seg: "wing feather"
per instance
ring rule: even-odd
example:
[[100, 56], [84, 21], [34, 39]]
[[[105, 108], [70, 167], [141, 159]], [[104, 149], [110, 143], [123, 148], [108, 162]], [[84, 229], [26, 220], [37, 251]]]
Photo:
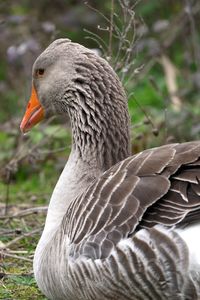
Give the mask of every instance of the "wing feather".
[[[195, 211], [200, 211], [200, 142], [191, 142], [180, 144], [172, 144], [148, 150], [134, 156], [128, 158], [114, 166], [104, 173], [81, 195], [71, 204], [68, 210], [69, 219], [66, 217], [63, 221], [63, 225], [71, 241], [71, 248], [70, 255], [74, 257], [81, 255], [92, 258], [105, 258], [111, 255], [113, 250], [121, 240], [135, 235], [140, 228], [149, 228], [158, 224], [169, 226], [173, 226], [182, 223], [186, 224], [192, 220], [192, 215], [197, 220], [197, 213], [191, 213]], [[73, 218], [69, 215], [73, 213]]]

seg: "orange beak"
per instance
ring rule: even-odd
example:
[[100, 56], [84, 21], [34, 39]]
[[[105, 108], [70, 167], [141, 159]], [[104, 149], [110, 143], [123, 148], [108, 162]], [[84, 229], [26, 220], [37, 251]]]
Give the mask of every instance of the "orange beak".
[[20, 126], [21, 132], [24, 133], [28, 131], [35, 125], [41, 121], [44, 117], [44, 110], [40, 103], [35, 89], [33, 85], [30, 99], [28, 103], [27, 108], [21, 123]]

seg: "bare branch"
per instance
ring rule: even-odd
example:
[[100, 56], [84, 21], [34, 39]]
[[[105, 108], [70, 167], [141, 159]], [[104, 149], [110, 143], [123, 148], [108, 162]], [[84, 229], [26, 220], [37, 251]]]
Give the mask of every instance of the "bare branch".
[[22, 260], [32, 263], [32, 259], [27, 258], [25, 257], [12, 254], [11, 254], [8, 252], [4, 251], [0, 251], [0, 256], [5, 257], [10, 257], [10, 258]]
[[8, 219], [19, 218], [33, 214], [38, 213], [46, 213], [48, 208], [48, 206], [41, 206], [37, 207], [29, 208], [19, 212], [19, 213], [13, 215], [1, 216], [0, 215], [0, 220]]
[[33, 235], [42, 231], [42, 227], [38, 228], [26, 233], [24, 233], [21, 235], [6, 243], [4, 247], [6, 249], [7, 249], [12, 246], [12, 245], [17, 243], [19, 241], [25, 237], [33, 236]]

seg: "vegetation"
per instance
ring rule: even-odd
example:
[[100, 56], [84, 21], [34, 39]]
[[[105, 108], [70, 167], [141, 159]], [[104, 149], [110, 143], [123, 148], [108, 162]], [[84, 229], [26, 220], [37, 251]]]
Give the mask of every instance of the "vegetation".
[[97, 49], [113, 66], [123, 82], [127, 92], [132, 123], [133, 152], [137, 152], [146, 148], [166, 143], [200, 139], [199, 117], [200, 113], [199, 99], [200, 81], [200, 4], [198, 0], [154, 1], [143, 0], [139, 1], [126, 0], [92, 1], [85, 3], [81, 1], [48, 0], [34, 1], [5, 0], [0, 2], [0, 13], [1, 17], [0, 28], [1, 32], [0, 65], [0, 179], [0, 299], [45, 299], [38, 290], [33, 275], [32, 260], [36, 246], [44, 224], [47, 205], [54, 186], [69, 154], [71, 139], [70, 130], [65, 120], [51, 120], [33, 129], [29, 135], [20, 136], [19, 125], [29, 94], [31, 79], [31, 66], [38, 54], [54, 39], [60, 37], [67, 37], [88, 47]]

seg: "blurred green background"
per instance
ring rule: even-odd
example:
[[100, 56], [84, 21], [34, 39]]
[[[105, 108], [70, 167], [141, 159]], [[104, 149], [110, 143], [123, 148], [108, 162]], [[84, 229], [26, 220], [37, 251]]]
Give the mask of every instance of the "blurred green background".
[[82, 44], [97, 51], [110, 62], [123, 82], [127, 93], [132, 124], [133, 153], [146, 148], [176, 141], [177, 142], [196, 140], [200, 138], [200, 38], [200, 2], [191, 0], [151, 0], [130, 1], [126, 0], [79, 1], [49, 0], [5, 0], [0, 2], [0, 141], [0, 242], [0, 250], [5, 248], [31, 260], [24, 263], [21, 259], [6, 256], [1, 260], [0, 299], [45, 299], [37, 289], [33, 278], [31, 261], [40, 232], [22, 238], [8, 247], [9, 243], [19, 235], [30, 233], [34, 230], [43, 226], [45, 214], [39, 214], [17, 219], [7, 219], [8, 215], [18, 214], [24, 209], [47, 205], [54, 186], [69, 154], [71, 138], [69, 124], [64, 120], [55, 119], [39, 125], [26, 136], [22, 136], [19, 131], [19, 125], [30, 93], [32, 64], [38, 55], [56, 38], [65, 37]]

